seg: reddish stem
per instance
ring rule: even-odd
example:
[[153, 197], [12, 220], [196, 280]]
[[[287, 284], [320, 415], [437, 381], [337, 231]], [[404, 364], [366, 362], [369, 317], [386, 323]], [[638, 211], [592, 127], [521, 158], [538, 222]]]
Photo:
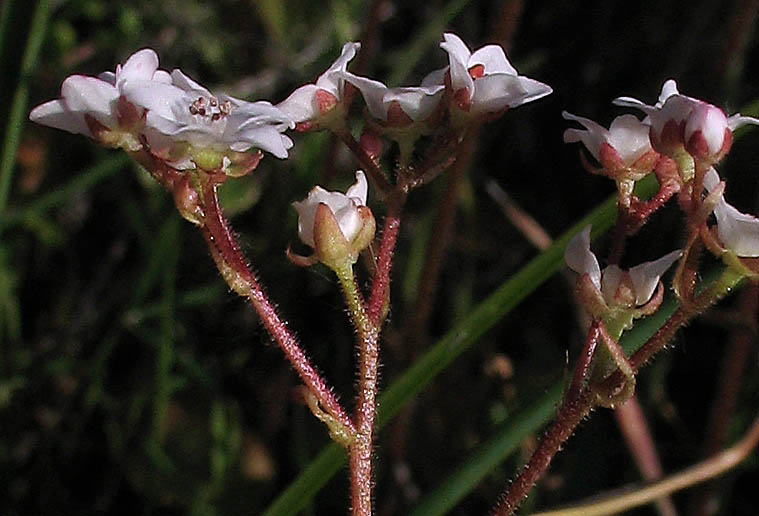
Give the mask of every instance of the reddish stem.
[[380, 168], [376, 160], [372, 158], [347, 129], [335, 130], [336, 136], [345, 143], [358, 160], [360, 164], [383, 195], [390, 195], [394, 188], [387, 180], [384, 174]]
[[592, 360], [600, 335], [599, 320], [594, 320], [590, 327], [580, 356], [576, 365], [572, 380], [569, 388], [565, 396], [566, 399], [573, 399], [579, 396], [587, 379], [589, 370]]
[[390, 273], [395, 246], [400, 227], [400, 216], [405, 199], [405, 195], [399, 194], [388, 199], [388, 211], [386, 215], [378, 257], [376, 270], [368, 303], [368, 313], [370, 321], [374, 326], [379, 326], [383, 315], [383, 310], [390, 282]]
[[374, 325], [366, 337], [360, 339], [359, 378], [359, 384], [356, 409], [356, 436], [350, 448], [350, 467], [352, 514], [356, 516], [370, 516], [372, 512], [372, 463], [374, 422], [376, 414], [376, 399], [378, 388], [379, 348], [378, 344], [379, 332], [378, 327]]
[[[576, 427], [590, 412], [596, 404], [595, 388], [602, 393], [614, 392], [617, 387], [627, 380], [627, 376], [618, 370], [602, 382], [585, 389], [576, 397], [572, 399], [566, 397], [558, 411], [557, 418], [517, 477], [492, 511], [493, 516], [508, 516], [513, 515], [535, 483], [542, 477], [555, 455], [574, 431]], [[721, 281], [717, 279], [715, 283], [693, 299], [687, 307], [679, 307], [666, 322], [628, 361], [633, 374], [655, 354], [663, 349], [672, 339], [675, 333], [694, 317], [726, 295], [736, 285], [714, 287]]]
[[313, 367], [294, 336], [289, 330], [286, 323], [281, 320], [245, 260], [234, 236], [218, 204], [217, 189], [218, 184], [210, 179], [205, 186], [203, 194], [205, 211], [204, 224], [201, 229], [213, 257], [222, 275], [233, 290], [249, 299], [270, 335], [280, 347], [303, 382], [318, 400], [325, 411], [338, 421], [351, 433], [356, 433], [353, 423], [321, 376]]

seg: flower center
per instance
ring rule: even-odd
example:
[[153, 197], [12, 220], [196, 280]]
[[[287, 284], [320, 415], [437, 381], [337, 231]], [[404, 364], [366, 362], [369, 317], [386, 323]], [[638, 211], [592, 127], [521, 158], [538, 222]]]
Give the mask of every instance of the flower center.
[[213, 122], [226, 118], [232, 111], [232, 106], [229, 101], [219, 102], [218, 99], [212, 96], [207, 99], [201, 96], [191, 103], [189, 107], [189, 110], [192, 115], [198, 116], [208, 121]]

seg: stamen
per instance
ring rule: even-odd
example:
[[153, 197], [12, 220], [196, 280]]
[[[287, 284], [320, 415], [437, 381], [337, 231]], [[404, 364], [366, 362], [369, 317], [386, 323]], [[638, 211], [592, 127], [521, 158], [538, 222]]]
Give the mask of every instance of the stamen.
[[227, 101], [221, 102], [215, 97], [211, 97], [207, 99], [204, 97], [199, 97], [191, 103], [189, 107], [189, 110], [192, 115], [196, 115], [207, 118], [211, 122], [216, 122], [228, 116], [232, 110], [231, 102]]

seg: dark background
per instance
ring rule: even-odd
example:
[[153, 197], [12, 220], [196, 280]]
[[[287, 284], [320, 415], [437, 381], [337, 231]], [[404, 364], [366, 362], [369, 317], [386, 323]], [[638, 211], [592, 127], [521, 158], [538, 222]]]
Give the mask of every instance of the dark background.
[[[296, 396], [297, 379], [248, 306], [225, 288], [196, 229], [179, 218], [169, 197], [139, 169], [84, 138], [24, 122], [11, 194], [0, 238], [0, 510], [4, 514], [257, 514], [266, 507], [329, 440], [326, 431]], [[756, 1], [642, 2], [602, 1], [439, 1], [415, 2], [340, 0], [111, 2], [91, 0], [53, 3], [40, 56], [29, 82], [29, 108], [57, 96], [64, 77], [76, 73], [97, 75], [146, 45], [158, 51], [163, 69], [179, 68], [204, 85], [244, 98], [281, 101], [297, 86], [313, 80], [335, 59], [344, 40], [363, 40], [364, 52], [353, 64], [365, 75], [396, 85], [416, 84], [427, 72], [446, 65], [446, 54], [437, 47], [443, 31], [456, 31], [472, 48], [501, 41], [519, 72], [552, 85], [553, 95], [510, 112], [485, 127], [476, 142], [460, 186], [454, 225], [434, 299], [415, 299], [428, 242], [440, 237], [434, 221], [449, 175], [412, 194], [404, 216], [393, 275], [392, 308], [382, 347], [382, 385], [386, 385], [427, 347], [537, 253], [485, 189], [490, 182], [500, 186], [553, 237], [615, 191], [612, 181], [584, 172], [577, 147], [562, 144], [562, 109], [606, 124], [623, 111], [609, 102], [626, 94], [653, 103], [665, 78], [676, 78], [682, 92], [715, 103], [732, 114], [759, 98], [759, 54]], [[377, 514], [406, 514], [494, 431], [566, 372], [566, 352], [575, 357], [583, 338], [569, 283], [558, 274], [533, 293], [436, 380], [401, 418], [382, 432], [377, 447]], [[283, 252], [291, 242], [297, 250], [296, 215], [289, 202], [303, 198], [315, 183], [339, 189], [351, 182], [357, 163], [328, 134], [291, 135], [296, 143], [289, 161], [267, 156], [253, 176], [228, 183], [223, 199], [252, 265], [313, 359], [348, 406], [354, 389], [353, 337], [334, 278], [321, 266], [301, 270], [288, 263]], [[745, 431], [757, 408], [756, 309], [745, 308], [758, 291], [744, 289], [677, 336], [674, 349], [657, 358], [641, 375], [638, 392], [668, 473], [699, 461], [710, 438], [707, 429], [731, 335], [751, 322], [742, 375], [729, 377], [739, 388], [735, 411], [718, 408], [728, 428], [727, 446]], [[548, 508], [640, 479], [610, 412], [603, 409], [588, 420], [560, 454], [532, 503]], [[6, 2], [2, 8], [11, 11], [0, 54], [0, 129], [5, 133], [35, 2]], [[745, 132], [720, 170], [727, 180], [729, 201], [745, 212], [758, 213], [757, 149], [759, 131]], [[756, 515], [759, 507], [757, 455], [720, 481], [716, 497], [721, 515]], [[631, 243], [624, 265], [657, 258], [681, 242], [681, 217], [673, 205], [656, 216]], [[523, 458], [517, 455], [500, 464], [452, 513], [485, 514]], [[322, 491], [306, 514], [345, 514], [349, 505], [345, 471]], [[112, 169], [87, 187], [58, 197], [48, 209], [27, 209], [95, 166]], [[409, 318], [420, 302], [432, 304], [429, 329], [409, 336]], [[684, 515], [695, 512], [694, 489], [673, 497]], [[371, 193], [369, 204], [380, 222], [385, 209]], [[594, 246], [603, 257], [604, 239]], [[649, 507], [633, 514], [655, 514]]]

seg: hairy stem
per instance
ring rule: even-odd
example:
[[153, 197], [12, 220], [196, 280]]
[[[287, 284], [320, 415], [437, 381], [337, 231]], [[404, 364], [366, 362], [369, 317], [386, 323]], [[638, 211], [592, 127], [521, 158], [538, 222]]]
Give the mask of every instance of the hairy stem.
[[607, 498], [565, 509], [539, 513], [532, 516], [603, 516], [617, 514], [654, 501], [677, 491], [700, 483], [722, 474], [739, 464], [749, 456], [759, 443], [759, 416], [741, 440], [732, 447], [696, 465], [653, 484], [621, 494], [616, 494]]
[[385, 219], [377, 262], [377, 266], [368, 303], [368, 315], [372, 324], [379, 327], [383, 317], [384, 307], [390, 284], [390, 274], [395, 247], [400, 227], [402, 206], [405, 201], [405, 194], [398, 194], [388, 198], [388, 209]]
[[356, 433], [349, 447], [352, 514], [356, 516], [371, 516], [373, 507], [372, 498], [372, 459], [374, 422], [376, 414], [376, 400], [377, 392], [379, 348], [379, 329], [369, 318], [364, 301], [355, 281], [352, 265], [347, 265], [336, 272], [342, 287], [347, 305], [358, 334], [358, 353], [359, 357], [358, 376], [358, 389], [355, 419]]
[[[520, 473], [494, 508], [491, 514], [499, 516], [509, 516], [514, 514], [535, 483], [542, 477], [556, 453], [573, 433], [580, 421], [590, 413], [596, 402], [595, 387], [601, 392], [611, 392], [625, 381], [626, 376], [618, 371], [602, 382], [590, 386], [574, 399], [565, 398], [558, 412], [556, 420], [547, 432], [535, 451]], [[732, 291], [742, 280], [743, 276], [728, 268], [686, 307], [679, 307], [664, 325], [636, 352], [629, 358], [629, 366], [634, 374], [656, 353], [664, 348], [678, 330], [694, 317]]]
[[203, 193], [205, 214], [201, 230], [214, 260], [221, 274], [232, 290], [249, 299], [262, 321], [266, 329], [285, 354], [288, 360], [310, 392], [316, 397], [323, 409], [342, 425], [350, 433], [356, 433], [353, 423], [321, 376], [314, 368], [285, 322], [281, 320], [242, 254], [234, 236], [218, 204], [217, 184], [208, 180]]

